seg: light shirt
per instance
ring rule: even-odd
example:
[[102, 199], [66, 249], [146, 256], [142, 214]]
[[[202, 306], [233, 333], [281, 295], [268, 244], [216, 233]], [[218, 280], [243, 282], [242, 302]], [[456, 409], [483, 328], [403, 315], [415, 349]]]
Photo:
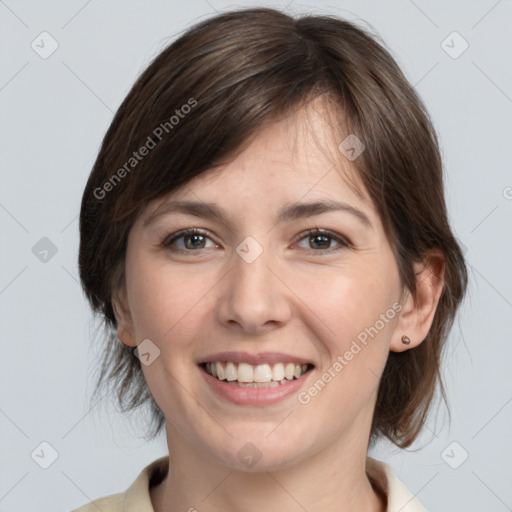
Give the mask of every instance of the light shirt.
[[[149, 492], [150, 486], [156, 485], [165, 478], [168, 470], [169, 456], [165, 456], [152, 462], [141, 471], [135, 480], [125, 492], [103, 497], [72, 511], [73, 512], [113, 512], [154, 512]], [[366, 465], [366, 472], [373, 485], [381, 490], [387, 497], [387, 512], [427, 512], [415, 496], [410, 493], [405, 486], [396, 476], [390, 465], [367, 456]]]

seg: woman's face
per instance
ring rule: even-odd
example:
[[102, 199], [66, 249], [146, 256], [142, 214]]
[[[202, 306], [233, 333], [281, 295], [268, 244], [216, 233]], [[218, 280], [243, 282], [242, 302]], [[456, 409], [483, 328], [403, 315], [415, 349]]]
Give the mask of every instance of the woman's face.
[[[138, 345], [144, 374], [152, 394], [167, 419], [168, 440], [183, 443], [217, 463], [249, 471], [254, 464], [258, 470], [285, 467], [330, 448], [350, 446], [366, 450], [379, 382], [393, 340], [404, 334], [396, 329], [400, 308], [401, 289], [397, 267], [379, 217], [369, 199], [354, 194], [339, 173], [350, 173], [352, 163], [347, 158], [341, 171], [326, 151], [339, 151], [332, 143], [320, 109], [310, 109], [307, 123], [300, 112], [265, 128], [237, 158], [219, 169], [202, 175], [166, 197], [152, 202], [130, 231], [126, 260], [126, 307], [128, 322], [122, 338], [127, 345]], [[194, 202], [196, 214], [171, 208], [171, 201]], [[345, 204], [339, 209], [306, 206], [312, 203]], [[199, 230], [200, 234], [176, 234], [190, 227]], [[308, 235], [308, 230], [317, 229], [322, 233]]]

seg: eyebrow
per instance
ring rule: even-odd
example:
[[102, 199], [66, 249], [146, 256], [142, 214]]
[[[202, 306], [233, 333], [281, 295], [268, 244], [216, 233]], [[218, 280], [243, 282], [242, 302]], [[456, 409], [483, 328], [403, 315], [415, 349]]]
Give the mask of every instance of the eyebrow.
[[[309, 203], [295, 203], [287, 204], [278, 212], [277, 221], [279, 223], [291, 220], [301, 219], [328, 212], [343, 211], [353, 215], [367, 228], [373, 228], [368, 216], [360, 210], [346, 203], [332, 200], [323, 200]], [[158, 217], [165, 214], [172, 213], [182, 213], [210, 219], [216, 219], [231, 228], [231, 223], [228, 219], [226, 212], [221, 208], [212, 203], [185, 201], [169, 201], [160, 205], [144, 222], [144, 227], [146, 227]]]

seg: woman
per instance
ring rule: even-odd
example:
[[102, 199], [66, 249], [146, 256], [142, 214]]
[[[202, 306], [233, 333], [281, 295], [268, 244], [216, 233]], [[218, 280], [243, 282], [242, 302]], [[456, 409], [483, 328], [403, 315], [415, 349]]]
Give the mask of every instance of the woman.
[[346, 21], [326, 16], [291, 17], [273, 9], [245, 9], [222, 14], [196, 25], [159, 54], [131, 89], [108, 130], [84, 192], [80, 220], [80, 278], [88, 299], [111, 333], [100, 384], [113, 384], [124, 411], [148, 403], [156, 434], [165, 428], [170, 455], [145, 467], [126, 493], [105, 497], [77, 510], [160, 512], [233, 510], [414, 512], [425, 510], [385, 463], [367, 457], [369, 445], [384, 436], [402, 448], [411, 445], [425, 421], [437, 385], [443, 391], [439, 370], [442, 349], [466, 288], [467, 276], [463, 255], [449, 227], [443, 190], [442, 164], [436, 136], [424, 106], [390, 55], [370, 34]]

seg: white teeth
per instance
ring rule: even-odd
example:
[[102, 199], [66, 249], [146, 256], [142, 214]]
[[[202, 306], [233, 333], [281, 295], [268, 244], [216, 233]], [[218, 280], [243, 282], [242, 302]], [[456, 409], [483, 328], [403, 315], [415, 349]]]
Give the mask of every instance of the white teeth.
[[[254, 373], [253, 368], [251, 365], [244, 363], [240, 363], [238, 366], [238, 381], [241, 382], [247, 383], [252, 382], [254, 381], [253, 376]], [[234, 364], [232, 363], [226, 363], [229, 364]]]
[[222, 363], [218, 362], [216, 363], [215, 363], [217, 375], [217, 377], [219, 380], [223, 380], [226, 378], [224, 369], [222, 365]]
[[[270, 382], [273, 377], [273, 373], [270, 367], [270, 365], [266, 364], [255, 366], [253, 378], [252, 380], [255, 382], [260, 383]], [[249, 382], [248, 380], [243, 382]], [[240, 370], [240, 365], [239, 366], [239, 372]], [[240, 382], [240, 377], [239, 380]]]
[[282, 363], [278, 363], [276, 364], [275, 364], [272, 370], [272, 380], [278, 382], [282, 380], [285, 376], [284, 364]]
[[226, 380], [230, 381], [234, 381], [237, 380], [237, 370], [233, 362], [228, 362], [225, 368], [225, 372]]
[[295, 366], [293, 363], [287, 363], [285, 367], [285, 376], [288, 380], [292, 380], [294, 376]]
[[[267, 383], [258, 383], [254, 382], [248, 383], [234, 382], [230, 384], [235, 385], [239, 387], [261, 388], [275, 387], [280, 385], [280, 383], [272, 381], [271, 381]], [[286, 381], [285, 383], [289, 382], [290, 381]]]
[[278, 385], [279, 383], [284, 384], [302, 376], [308, 369], [308, 364], [281, 363], [277, 363], [273, 365], [266, 364], [262, 364], [254, 366], [246, 363], [241, 363], [237, 365], [232, 362], [209, 362], [205, 364], [206, 372], [220, 380], [226, 380], [232, 383], [248, 384], [246, 387], [254, 387], [249, 384], [261, 384], [262, 386], [255, 387], [269, 387], [262, 384], [266, 384]]

